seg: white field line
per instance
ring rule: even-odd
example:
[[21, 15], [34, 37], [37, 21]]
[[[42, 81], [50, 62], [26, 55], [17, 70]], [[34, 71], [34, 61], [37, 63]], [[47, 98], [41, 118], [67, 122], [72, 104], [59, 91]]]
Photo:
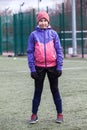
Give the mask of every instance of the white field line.
[[[63, 70], [80, 70], [85, 69], [86, 71], [87, 67], [71, 67], [69, 68], [63, 68]], [[28, 71], [16, 71], [19, 73], [26, 73], [30, 71]]]
[[[4, 70], [0, 71], [0, 73], [9, 73], [7, 72], [12, 73], [14, 72], [19, 73], [29, 73], [30, 71], [31, 70], [26, 70], [14, 71], [15, 70], [11, 71], [7, 70]], [[63, 68], [63, 70], [84, 70], [82, 69], [87, 70], [87, 67], [71, 67], [67, 68]]]
[[[72, 67], [68, 68], [63, 68], [63, 70], [84, 70], [82, 69], [87, 70], [87, 67]], [[22, 70], [18, 71], [15, 72], [19, 73], [29, 73], [31, 71], [29, 70]]]
[[28, 70], [24, 71], [17, 71], [17, 73], [29, 73], [31, 71], [26, 71]]
[[3, 71], [0, 71], [0, 73], [28, 73], [30, 72], [26, 70], [22, 71], [24, 70], [16, 71], [12, 70], [14, 71], [5, 70], [1, 70]]
[[63, 70], [78, 70], [85, 69], [86, 71], [87, 67], [71, 67], [69, 68], [63, 68]]
[[68, 63], [66, 62], [70, 63], [74, 63], [77, 62], [81, 63], [82, 61], [82, 63], [86, 62], [87, 64], [87, 60], [64, 60], [64, 62]]

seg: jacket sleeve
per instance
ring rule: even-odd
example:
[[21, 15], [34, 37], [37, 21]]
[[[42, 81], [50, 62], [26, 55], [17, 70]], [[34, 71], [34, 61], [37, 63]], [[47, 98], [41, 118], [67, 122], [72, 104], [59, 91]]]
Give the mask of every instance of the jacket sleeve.
[[54, 39], [55, 44], [54, 45], [56, 50], [57, 58], [57, 70], [62, 70], [63, 62], [63, 57], [64, 59], [62, 47], [60, 41], [59, 37], [56, 31], [55, 33], [55, 41]]
[[36, 71], [35, 67], [34, 54], [34, 47], [35, 49], [34, 45], [35, 45], [33, 33], [31, 33], [28, 39], [28, 45], [27, 50], [28, 64], [29, 67], [31, 72], [35, 72]]

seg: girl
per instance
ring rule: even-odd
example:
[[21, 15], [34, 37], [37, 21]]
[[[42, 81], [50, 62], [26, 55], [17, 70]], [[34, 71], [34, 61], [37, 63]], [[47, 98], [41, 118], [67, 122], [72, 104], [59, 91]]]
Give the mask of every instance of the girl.
[[50, 85], [50, 89], [52, 94], [55, 106], [56, 106], [57, 116], [56, 122], [59, 123], [63, 122], [62, 105], [62, 101], [58, 87], [58, 79], [61, 75], [62, 74], [63, 56], [62, 49], [59, 38], [57, 32], [53, 30], [49, 24], [50, 19], [48, 14], [44, 11], [42, 11], [38, 13], [37, 18], [37, 26], [35, 30], [35, 31], [32, 32], [29, 37], [28, 42], [27, 55], [28, 53], [28, 64], [31, 72], [31, 76], [34, 80], [35, 85], [34, 96], [32, 102], [32, 113], [30, 121], [30, 123], [36, 123], [38, 120], [38, 116], [37, 114], [39, 105], [40, 105], [42, 91], [43, 89], [43, 85], [45, 78], [46, 74], [47, 74]]

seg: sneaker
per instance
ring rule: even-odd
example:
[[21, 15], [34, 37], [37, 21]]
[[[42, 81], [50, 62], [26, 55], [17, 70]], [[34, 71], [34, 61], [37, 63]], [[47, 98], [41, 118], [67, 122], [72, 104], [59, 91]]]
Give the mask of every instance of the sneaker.
[[58, 114], [57, 116], [56, 123], [62, 123], [63, 121], [63, 114]]
[[38, 122], [38, 116], [36, 114], [32, 114], [31, 116], [31, 120], [29, 122], [30, 124], [34, 124]]

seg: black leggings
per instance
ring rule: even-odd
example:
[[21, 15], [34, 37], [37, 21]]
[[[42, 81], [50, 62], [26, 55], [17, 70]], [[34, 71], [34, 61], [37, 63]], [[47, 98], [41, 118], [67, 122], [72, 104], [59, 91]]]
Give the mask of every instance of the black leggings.
[[56, 67], [44, 68], [40, 67], [36, 67], [36, 70], [39, 76], [39, 79], [37, 80], [35, 80], [35, 88], [34, 95], [32, 103], [32, 112], [33, 114], [37, 114], [39, 105], [40, 105], [42, 90], [43, 92], [43, 85], [46, 74], [47, 74], [48, 80], [49, 80], [50, 88], [53, 98], [55, 106], [56, 106], [57, 113], [62, 113], [62, 101], [60, 95], [60, 93], [58, 87], [58, 78], [54, 78], [55, 73], [56, 69]]

